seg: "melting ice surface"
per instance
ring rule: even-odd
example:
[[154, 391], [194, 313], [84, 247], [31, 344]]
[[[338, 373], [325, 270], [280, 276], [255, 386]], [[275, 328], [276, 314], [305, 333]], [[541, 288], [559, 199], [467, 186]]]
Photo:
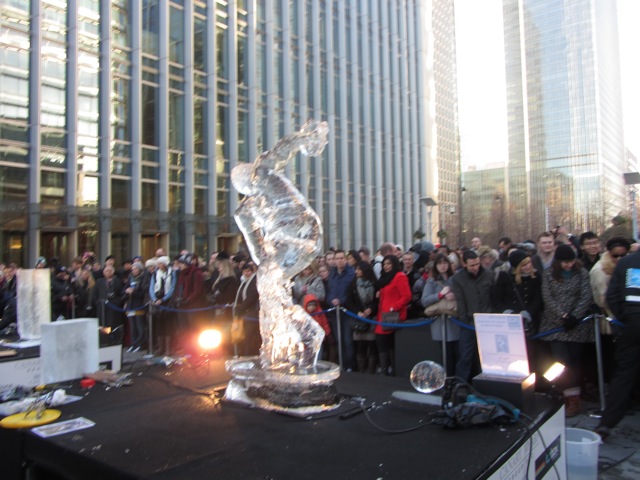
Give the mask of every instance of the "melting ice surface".
[[235, 214], [236, 221], [246, 240], [251, 256], [258, 266], [257, 283], [260, 296], [260, 329], [263, 341], [260, 353], [260, 362], [262, 370], [283, 374], [305, 375], [316, 371], [318, 353], [324, 337], [324, 331], [312, 317], [299, 305], [294, 304], [291, 295], [291, 279], [311, 263], [322, 250], [322, 226], [318, 216], [301, 193], [285, 175], [285, 168], [290, 159], [298, 152], [308, 156], [320, 156], [327, 142], [328, 126], [326, 122], [308, 121], [300, 130], [284, 137], [270, 150], [261, 154], [252, 164], [240, 164], [231, 171], [231, 179], [235, 188], [245, 196]]

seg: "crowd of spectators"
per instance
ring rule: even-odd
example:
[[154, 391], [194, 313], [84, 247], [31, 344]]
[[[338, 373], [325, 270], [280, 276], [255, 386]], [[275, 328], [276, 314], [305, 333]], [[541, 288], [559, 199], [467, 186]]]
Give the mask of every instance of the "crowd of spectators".
[[[433, 341], [442, 342], [443, 323], [446, 329], [448, 373], [468, 381], [481, 371], [475, 333], [473, 326], [475, 313], [520, 313], [526, 334], [530, 368], [539, 372], [554, 360], [566, 365], [565, 375], [557, 383], [565, 398], [567, 416], [581, 412], [580, 398], [596, 398], [598, 386], [595, 371], [594, 322], [582, 320], [592, 313], [624, 317], [624, 295], [614, 306], [608, 303], [615, 297], [608, 285], [620, 260], [636, 249], [632, 239], [608, 235], [605, 243], [593, 231], [574, 236], [561, 227], [539, 234], [537, 239], [515, 243], [505, 236], [493, 248], [474, 236], [469, 247], [452, 248], [421, 241], [409, 248], [386, 241], [373, 253], [365, 246], [356, 249], [329, 249], [291, 280], [292, 298], [314, 316], [326, 332], [321, 357], [341, 364], [346, 371], [394, 375], [395, 331], [385, 323], [392, 313], [400, 322], [434, 316], [431, 328]], [[101, 264], [90, 251], [65, 266], [55, 259], [37, 258], [34, 267], [51, 269], [51, 313], [53, 321], [76, 317], [98, 317], [102, 326], [127, 329], [127, 349], [132, 352], [152, 348], [147, 343], [148, 314], [153, 316], [155, 354], [170, 354], [182, 351], [194, 332], [206, 326], [215, 326], [228, 334], [233, 317], [245, 318], [245, 338], [227, 354], [257, 355], [261, 344], [259, 325], [259, 297], [256, 282], [257, 267], [246, 253], [217, 252], [205, 260], [186, 250], [171, 260], [161, 248], [152, 259], [134, 257], [117, 264], [111, 255]], [[16, 264], [3, 265], [0, 280], [1, 328], [15, 320]], [[601, 322], [606, 382], [614, 378], [616, 338], [608, 322]], [[620, 390], [625, 398], [616, 404], [617, 412], [603, 429], [613, 427], [633, 390]], [[627, 352], [627, 358], [640, 359]]]

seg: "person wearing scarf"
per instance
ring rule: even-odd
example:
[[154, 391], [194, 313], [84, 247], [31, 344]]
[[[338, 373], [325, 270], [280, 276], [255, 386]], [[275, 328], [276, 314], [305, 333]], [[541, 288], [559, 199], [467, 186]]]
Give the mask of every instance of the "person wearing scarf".
[[412, 295], [408, 277], [402, 271], [400, 260], [394, 254], [384, 256], [382, 263], [382, 271], [377, 283], [377, 296], [379, 301], [377, 317], [378, 324], [375, 329], [376, 338], [379, 360], [379, 368], [378, 372], [387, 375], [393, 375], [393, 360], [394, 330], [384, 330], [381, 324], [383, 314], [390, 312], [399, 312], [400, 320], [404, 321], [407, 317], [407, 308], [412, 299]]
[[172, 350], [172, 340], [175, 334], [175, 326], [173, 314], [170, 310], [165, 309], [174, 292], [176, 281], [175, 275], [173, 270], [169, 269], [170, 261], [169, 256], [162, 256], [157, 259], [157, 268], [150, 278], [149, 293], [150, 303], [159, 308], [154, 308], [154, 318], [155, 332], [157, 336], [157, 347], [156, 355], [170, 355]]
[[259, 294], [257, 286], [257, 267], [253, 261], [248, 261], [242, 267], [242, 275], [240, 281], [240, 286], [237, 291], [233, 308], [233, 315], [244, 320], [245, 339], [239, 346], [238, 354], [242, 356], [258, 355], [262, 341], [260, 333], [259, 314], [260, 309]]
[[575, 250], [568, 244], [557, 246], [551, 268], [544, 271], [542, 277], [542, 293], [544, 308], [540, 330], [544, 332], [557, 329], [561, 331], [540, 338], [549, 345], [553, 360], [562, 363], [567, 368], [555, 385], [562, 387], [566, 406], [565, 415], [569, 418], [580, 413], [582, 408], [580, 400], [583, 365], [586, 350], [593, 347], [594, 341], [593, 321], [580, 325], [580, 321], [587, 314], [592, 302], [592, 295], [589, 274], [578, 259]]
[[131, 345], [127, 352], [138, 352], [142, 347], [145, 341], [145, 326], [146, 322], [145, 299], [148, 290], [149, 280], [142, 263], [138, 262], [134, 262], [132, 266], [128, 284], [125, 289], [126, 303], [124, 308], [129, 322]]

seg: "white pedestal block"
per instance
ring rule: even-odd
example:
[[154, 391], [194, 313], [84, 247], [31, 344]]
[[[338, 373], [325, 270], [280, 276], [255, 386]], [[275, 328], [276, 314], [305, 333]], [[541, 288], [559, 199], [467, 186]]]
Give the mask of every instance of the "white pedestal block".
[[51, 273], [49, 269], [20, 269], [17, 273], [17, 329], [21, 340], [38, 340], [41, 336], [40, 326], [51, 322]]
[[42, 339], [40, 350], [42, 379], [42, 383], [53, 383], [80, 378], [86, 373], [96, 372], [99, 366], [99, 359], [98, 355], [99, 343], [98, 321], [94, 318], [59, 321], [41, 325]]

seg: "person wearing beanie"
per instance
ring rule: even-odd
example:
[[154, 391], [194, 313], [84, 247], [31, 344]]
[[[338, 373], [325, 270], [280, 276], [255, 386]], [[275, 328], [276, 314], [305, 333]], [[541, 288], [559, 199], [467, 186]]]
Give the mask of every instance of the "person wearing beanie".
[[[510, 313], [518, 313], [522, 316], [523, 326], [527, 337], [536, 334], [538, 330], [542, 308], [542, 289], [541, 276], [534, 270], [532, 259], [523, 250], [513, 249], [508, 256], [509, 270], [501, 270], [498, 274], [495, 287], [492, 293], [493, 297], [492, 302], [497, 312]], [[536, 364], [537, 357], [535, 350], [536, 342], [527, 340], [527, 346], [530, 368], [535, 371], [539, 370]]]
[[551, 267], [542, 273], [542, 292], [544, 308], [540, 330], [544, 332], [560, 328], [559, 332], [544, 336], [541, 340], [548, 343], [554, 361], [562, 363], [566, 368], [557, 385], [562, 388], [568, 417], [578, 415], [581, 411], [580, 396], [581, 392], [582, 364], [586, 347], [594, 341], [593, 322], [580, 323], [587, 313], [592, 303], [592, 296], [588, 272], [583, 268], [573, 247], [566, 244], [557, 246]]
[[507, 258], [511, 268], [515, 268], [519, 266], [522, 261], [529, 257], [523, 250], [519, 249], [513, 249], [509, 254]]
[[150, 275], [154, 273], [157, 267], [157, 260], [153, 258], [151, 258], [145, 262], [145, 268]]
[[170, 258], [167, 256], [161, 256], [156, 260], [157, 265], [162, 264], [167, 267], [169, 267], [171, 263]]
[[564, 261], [569, 262], [575, 260], [577, 256], [576, 252], [573, 247], [567, 244], [562, 244], [557, 247], [554, 256], [554, 261]]
[[[618, 249], [620, 257], [612, 274], [605, 296], [606, 304], [617, 320], [624, 324], [623, 333], [616, 339], [614, 353], [616, 366], [609, 387], [609, 391], [606, 398], [606, 406], [596, 431], [604, 439], [609, 436], [610, 432], [626, 415], [632, 401], [632, 396], [638, 373], [638, 365], [640, 361], [640, 352], [638, 348], [640, 341], [640, 290], [637, 280], [637, 273], [640, 268], [640, 252], [635, 252], [624, 256], [624, 249]], [[626, 250], [626, 244], [620, 241], [621, 237], [612, 237], [606, 244], [608, 254], [624, 244]]]
[[45, 258], [46, 257], [40, 256], [37, 260], [35, 266], [36, 270], [37, 269], [47, 268], [47, 262]]

